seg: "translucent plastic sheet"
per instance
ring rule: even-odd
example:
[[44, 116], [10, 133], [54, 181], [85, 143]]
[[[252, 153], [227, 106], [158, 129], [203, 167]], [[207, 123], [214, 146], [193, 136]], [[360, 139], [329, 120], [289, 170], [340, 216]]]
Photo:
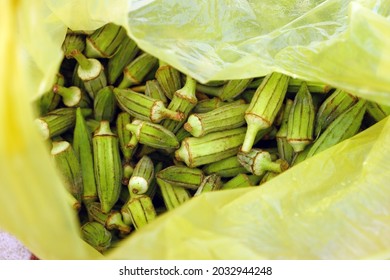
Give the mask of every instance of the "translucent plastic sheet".
[[[390, 74], [390, 1], [181, 1], [177, 0], [153, 1], [126, 1], [26, 0], [22, 1], [5, 1], [0, 15], [0, 53], [2, 60], [0, 67], [0, 124], [2, 128], [0, 140], [0, 226], [20, 239], [34, 254], [43, 259], [92, 259], [103, 258], [80, 239], [77, 218], [64, 199], [64, 189], [42, 142], [34, 128], [30, 101], [48, 88], [61, 61], [60, 47], [68, 26], [74, 29], [94, 29], [110, 21], [125, 25], [130, 34], [143, 49], [164, 60], [201, 81], [259, 76], [274, 70], [309, 80], [317, 80], [350, 90], [358, 95], [389, 104]], [[312, 259], [390, 258], [390, 174], [387, 167], [390, 163], [390, 121], [386, 119], [377, 125], [289, 170], [261, 187], [211, 193], [193, 199], [175, 211], [165, 214], [149, 225], [121, 243], [104, 258], [123, 259]]]

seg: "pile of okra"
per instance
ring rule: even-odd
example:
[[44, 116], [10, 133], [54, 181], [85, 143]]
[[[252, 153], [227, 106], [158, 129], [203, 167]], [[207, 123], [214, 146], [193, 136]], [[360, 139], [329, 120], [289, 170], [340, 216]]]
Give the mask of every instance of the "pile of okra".
[[68, 30], [62, 46], [64, 57], [52, 87], [32, 104], [37, 112], [36, 123], [67, 189], [67, 200], [79, 216], [82, 238], [102, 254], [133, 232], [152, 222], [157, 216], [178, 207], [190, 199], [203, 193], [247, 187], [260, 187], [269, 180], [297, 164], [369, 127], [390, 114], [390, 108], [358, 97], [344, 90], [320, 83], [295, 79], [281, 73], [274, 72], [262, 77], [201, 83], [139, 48], [122, 27], [110, 23], [90, 32]]

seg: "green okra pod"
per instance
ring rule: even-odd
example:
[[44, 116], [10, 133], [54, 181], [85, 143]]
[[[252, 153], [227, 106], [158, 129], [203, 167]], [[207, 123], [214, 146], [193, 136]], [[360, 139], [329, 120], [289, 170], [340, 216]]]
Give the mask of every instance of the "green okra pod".
[[156, 80], [157, 80], [161, 87], [166, 97], [170, 99], [172, 99], [175, 92], [181, 88], [182, 87], [180, 73], [178, 70], [171, 66], [160, 60], [159, 61], [159, 67], [156, 72], [155, 75]]
[[66, 188], [69, 193], [80, 203], [82, 199], [83, 189], [83, 181], [82, 177], [81, 168], [74, 151], [70, 143], [66, 141], [53, 141], [52, 144], [51, 154], [55, 161], [56, 166], [61, 175]]
[[293, 105], [293, 100], [287, 98], [285, 102], [285, 104], [282, 122], [276, 134], [276, 138], [279, 156], [290, 164], [291, 164], [292, 160], [294, 156], [294, 152], [293, 148], [287, 141], [287, 137], [288, 123], [290, 111]]
[[205, 176], [202, 170], [197, 168], [190, 168], [186, 166], [170, 166], [158, 172], [156, 176], [159, 179], [169, 183], [175, 186], [181, 186], [186, 188], [195, 190], [199, 187], [203, 180]]
[[306, 81], [302, 81], [304, 80], [294, 78], [290, 78], [287, 91], [290, 92], [298, 92], [302, 84], [302, 82], [306, 82], [305, 83], [308, 89], [311, 93], [316, 93], [327, 94], [332, 88], [332, 87], [326, 84], [320, 82]]
[[162, 101], [133, 91], [129, 89], [121, 89], [115, 88], [114, 93], [119, 105], [123, 110], [127, 112], [132, 116], [138, 119], [143, 120], [150, 121], [154, 123], [158, 123], [165, 119], [170, 119], [176, 122], [183, 120], [185, 116], [181, 112], [167, 109]]
[[165, 205], [168, 211], [178, 207], [191, 198], [189, 191], [185, 188], [181, 186], [177, 186], [170, 183], [161, 179], [157, 178], [157, 183], [161, 192], [162, 197]]
[[325, 100], [318, 109], [315, 121], [315, 129], [314, 134], [317, 138], [320, 134], [322, 132], [342, 113], [352, 106], [358, 101], [357, 97], [345, 91], [340, 89], [336, 89], [330, 96], [325, 99]]
[[115, 116], [116, 110], [116, 101], [112, 86], [108, 86], [104, 87], [98, 91], [95, 97], [93, 107], [94, 105], [94, 114], [95, 120], [100, 121], [106, 120], [107, 121], [112, 122]]
[[154, 166], [152, 160], [147, 156], [143, 156], [137, 163], [130, 178], [128, 185], [130, 195], [135, 194], [144, 194], [147, 192], [150, 185], [153, 179], [154, 175]]
[[132, 145], [138, 143], [143, 144], [149, 146], [153, 148], [162, 149], [174, 149], [179, 147], [179, 143], [176, 137], [173, 133], [162, 126], [158, 124], [152, 123], [145, 121], [138, 120], [134, 120], [131, 124], [126, 124], [126, 129], [130, 131], [133, 135], [133, 136], [129, 144]]
[[141, 84], [147, 74], [152, 71], [152, 70], [158, 62], [157, 58], [156, 58], [149, 54], [145, 53], [140, 55], [124, 68], [123, 73], [123, 77], [121, 82], [117, 88], [123, 89], [127, 88], [131, 86]]
[[136, 230], [141, 228], [152, 221], [156, 218], [156, 211], [152, 202], [151, 198], [145, 194], [141, 195], [130, 196], [129, 200], [123, 205], [121, 209], [121, 213], [123, 217], [123, 221], [127, 224], [132, 223]]
[[125, 36], [113, 56], [109, 58], [107, 65], [107, 77], [109, 84], [113, 85], [118, 79], [123, 72], [123, 69], [135, 58], [139, 51], [139, 49], [137, 45], [132, 39], [127, 36]]
[[168, 103], [168, 100], [165, 95], [160, 85], [157, 80], [148, 80], [150, 81], [146, 81], [145, 88], [145, 95], [149, 96], [155, 99], [160, 100], [164, 103], [165, 107]]
[[196, 113], [205, 113], [213, 110], [225, 105], [229, 104], [229, 102], [223, 102], [220, 98], [216, 97], [209, 99], [200, 100], [193, 109], [193, 112]]
[[106, 221], [108, 217], [109, 213], [103, 213], [101, 209], [101, 205], [100, 202], [94, 201], [96, 202], [91, 202], [86, 204], [86, 209], [88, 214], [89, 220], [90, 221], [98, 222], [99, 223], [103, 225], [105, 225]]
[[255, 186], [259, 183], [262, 177], [260, 176], [254, 175], [250, 175], [241, 173], [237, 175], [222, 185], [221, 190], [235, 189], [240, 188]]
[[216, 162], [215, 162], [205, 165], [202, 169], [205, 173], [209, 175], [214, 173], [222, 177], [233, 177], [239, 174], [243, 173], [247, 173], [250, 171], [247, 171], [245, 167], [244, 168], [238, 160], [238, 159], [236, 155], [233, 156]]
[[325, 130], [317, 139], [313, 144], [308, 153], [306, 159], [337, 144], [344, 140], [349, 138], [355, 135], [358, 131], [361, 125], [366, 109], [366, 101], [361, 99], [357, 103], [342, 113], [332, 122], [328, 126]]
[[97, 190], [95, 178], [94, 167], [93, 155], [92, 142], [92, 134], [85, 121], [80, 108], [77, 108], [76, 113], [76, 122], [74, 130], [73, 143], [73, 147], [77, 158], [80, 164], [82, 176], [83, 184], [83, 189], [82, 200], [87, 204], [93, 201], [97, 200]]
[[98, 251], [102, 253], [106, 251], [111, 245], [112, 235], [104, 226], [97, 222], [86, 222], [81, 228], [82, 237], [84, 241], [85, 241], [93, 247]]
[[269, 181], [278, 175], [280, 174], [275, 172], [269, 171], [267, 171], [262, 178], [259, 184], [260, 185], [265, 183]]
[[122, 166], [120, 157], [118, 139], [116, 135], [112, 133], [109, 122], [105, 121], [101, 121], [99, 129], [94, 133], [93, 140], [94, 167], [99, 201], [100, 201], [103, 213], [108, 213], [118, 200], [121, 188], [122, 172]]
[[237, 155], [239, 162], [250, 172], [255, 175], [260, 176], [264, 175], [264, 173], [268, 171], [272, 171], [278, 173], [280, 173], [288, 169], [289, 166], [287, 162], [283, 160], [278, 162], [274, 162], [275, 158], [268, 152], [264, 150], [258, 149], [252, 149], [247, 153], [240, 151]]
[[180, 161], [184, 161], [188, 167], [194, 167], [218, 161], [232, 156], [236, 154], [244, 141], [246, 128], [244, 127], [223, 131], [211, 133], [201, 137], [188, 137], [183, 140], [179, 149], [175, 151], [175, 158]]
[[311, 95], [304, 81], [295, 97], [294, 102], [290, 110], [288, 119], [288, 123], [287, 136], [286, 138], [288, 142], [293, 148], [296, 153], [303, 151], [305, 147], [313, 141], [313, 137], [315, 116], [315, 112], [313, 103]]
[[127, 144], [131, 141], [131, 140], [133, 136], [131, 132], [127, 129], [126, 130], [126, 125], [131, 123], [132, 122], [131, 115], [126, 112], [122, 112], [117, 115], [116, 125], [120, 149], [124, 158], [125, 162], [130, 162], [136, 149], [136, 145], [132, 147]]
[[217, 191], [217, 190], [221, 189], [222, 185], [221, 177], [219, 175], [215, 174], [211, 174], [207, 176], [205, 176], [200, 185], [196, 191], [194, 195], [194, 197], [199, 195], [202, 193], [213, 191]]
[[169, 110], [177, 112], [181, 112], [183, 117], [180, 121], [168, 120], [164, 120], [162, 123], [163, 126], [174, 133], [176, 133], [183, 125], [186, 119], [191, 111], [195, 106], [197, 102], [197, 98], [195, 94], [196, 86], [196, 82], [192, 77], [187, 76], [186, 82], [183, 88], [180, 89], [175, 92], [173, 97], [171, 101], [168, 106]]
[[123, 43], [125, 37], [127, 36], [126, 31], [123, 27], [113, 23], [107, 23], [101, 27], [96, 30], [86, 38], [86, 42], [85, 53], [87, 57], [94, 58], [109, 58], [113, 56], [117, 50], [120, 44]]
[[233, 104], [221, 107], [206, 113], [200, 114], [192, 114], [188, 117], [187, 121], [184, 125], [184, 128], [194, 136], [197, 137], [203, 136], [212, 132], [221, 131], [237, 128], [243, 126], [245, 123], [245, 112], [249, 106], [246, 104]]
[[245, 152], [249, 152], [253, 145], [255, 139], [258, 132], [271, 126], [281, 107], [286, 93], [289, 79], [289, 77], [280, 73], [274, 72], [266, 76], [261, 84], [257, 89], [245, 114], [245, 119], [247, 123], [247, 129], [244, 142], [241, 149]]
[[62, 45], [62, 50], [64, 53], [65, 58], [69, 59], [72, 58], [74, 52], [76, 51], [82, 53], [84, 50], [86, 45], [85, 40], [85, 36], [78, 34], [67, 34]]
[[[58, 136], [67, 131], [74, 128], [76, 117], [76, 108], [60, 108], [54, 110], [43, 116], [34, 120], [44, 140], [46, 140], [52, 137]], [[82, 109], [81, 111], [84, 116], [88, 116], [93, 112], [89, 109]]]
[[380, 121], [390, 115], [390, 106], [388, 106], [371, 101], [368, 101], [367, 104], [366, 113], [369, 117], [375, 123]]

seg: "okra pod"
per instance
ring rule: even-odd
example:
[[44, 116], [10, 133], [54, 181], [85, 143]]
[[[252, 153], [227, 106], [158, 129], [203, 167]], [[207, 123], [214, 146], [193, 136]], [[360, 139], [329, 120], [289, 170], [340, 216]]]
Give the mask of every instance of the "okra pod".
[[271, 126], [282, 105], [287, 89], [289, 77], [280, 73], [274, 72], [266, 76], [266, 77], [256, 91], [254, 96], [245, 114], [245, 118], [247, 123], [247, 129], [244, 142], [241, 149], [244, 152], [249, 152], [253, 145], [256, 135], [259, 131], [267, 128]]
[[77, 108], [76, 113], [76, 122], [74, 130], [73, 143], [73, 147], [77, 158], [80, 164], [82, 176], [83, 184], [83, 193], [82, 198], [83, 202], [87, 204], [93, 201], [97, 200], [97, 190], [95, 178], [94, 167], [93, 155], [92, 142], [92, 134], [85, 121], [80, 108]]
[[174, 93], [182, 87], [180, 73], [178, 70], [171, 66], [160, 60], [159, 61], [159, 67], [156, 72], [155, 77], [162, 89], [165, 94], [165, 96], [172, 100]]
[[203, 136], [212, 132], [221, 131], [237, 128], [243, 126], [245, 123], [245, 112], [249, 106], [246, 104], [233, 104], [221, 107], [206, 113], [200, 114], [192, 114], [188, 117], [187, 121], [184, 125], [184, 128], [194, 136], [197, 137]]
[[105, 121], [102, 121], [99, 128], [95, 133], [93, 137], [94, 168], [99, 200], [100, 201], [103, 213], [108, 213], [118, 200], [121, 188], [122, 172], [122, 166], [120, 158], [118, 139], [116, 135], [112, 133], [109, 122]]
[[135, 194], [142, 194], [146, 193], [152, 180], [153, 180], [154, 174], [154, 168], [152, 160], [147, 156], [143, 156], [137, 163], [130, 178], [128, 185], [130, 195]]
[[188, 167], [194, 167], [218, 161], [236, 155], [244, 140], [246, 128], [244, 127], [223, 131], [210, 133], [210, 134], [200, 137], [188, 137], [183, 140], [179, 149], [175, 151], [175, 158], [180, 161], [184, 161]]
[[56, 166], [62, 177], [66, 188], [68, 192], [72, 194], [79, 203], [82, 199], [83, 189], [83, 181], [82, 177], [81, 168], [74, 151], [70, 143], [66, 141], [54, 141], [52, 144], [51, 154], [55, 161]]
[[121, 89], [115, 88], [114, 91], [115, 96], [121, 108], [132, 116], [138, 119], [143, 120], [150, 121], [154, 123], [158, 123], [165, 119], [170, 119], [176, 122], [183, 120], [185, 116], [181, 112], [169, 109], [167, 109], [162, 101], [133, 91], [129, 89]]

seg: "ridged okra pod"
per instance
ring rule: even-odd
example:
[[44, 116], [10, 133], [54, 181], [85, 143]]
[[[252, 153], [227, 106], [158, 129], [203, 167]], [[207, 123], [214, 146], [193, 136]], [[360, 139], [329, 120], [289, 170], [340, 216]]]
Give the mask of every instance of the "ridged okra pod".
[[161, 125], [139, 120], [135, 120], [130, 124], [126, 124], [126, 129], [130, 131], [133, 135], [128, 145], [134, 145], [138, 143], [143, 144], [149, 146], [153, 148], [162, 149], [174, 149], [179, 147], [179, 143], [176, 137], [173, 133], [162, 126]]
[[269, 181], [278, 175], [280, 174], [275, 172], [269, 171], [267, 172], [266, 172], [259, 183], [259, 185], [263, 184]]
[[187, 78], [184, 87], [176, 91], [171, 101], [168, 106], [168, 109], [172, 111], [180, 112], [184, 115], [181, 121], [168, 120], [164, 120], [162, 123], [163, 126], [174, 133], [176, 133], [183, 125], [186, 119], [191, 111], [195, 106], [197, 102], [197, 98], [195, 94], [196, 88], [196, 82], [192, 77], [187, 76]]
[[61, 175], [66, 188], [69, 193], [80, 203], [82, 199], [83, 189], [83, 181], [82, 177], [81, 168], [75, 153], [70, 143], [66, 141], [54, 141], [52, 144], [51, 154], [55, 161], [56, 166]]
[[200, 185], [205, 177], [203, 171], [197, 168], [190, 168], [186, 166], [170, 166], [164, 169], [163, 169], [156, 174], [157, 178], [161, 180], [169, 183], [176, 186], [181, 186], [190, 189], [196, 190]]
[[249, 152], [253, 145], [256, 135], [259, 131], [267, 128], [271, 126], [281, 107], [286, 93], [289, 79], [289, 77], [280, 73], [274, 72], [266, 76], [259, 87], [257, 89], [245, 114], [245, 119], [247, 123], [247, 129], [244, 142], [241, 150], [245, 152]]
[[245, 112], [248, 107], [248, 104], [234, 104], [221, 107], [206, 113], [200, 114], [191, 114], [188, 118], [186, 123], [184, 124], [184, 128], [192, 134], [193, 136], [198, 137], [203, 136], [212, 132], [221, 131], [237, 128], [243, 126], [245, 123]]
[[124, 223], [128, 224], [132, 223], [136, 230], [137, 230], [149, 223], [155, 219], [157, 214], [151, 199], [148, 195], [135, 195], [130, 197], [128, 201], [123, 205], [121, 209], [121, 213], [123, 217]]
[[160, 60], [159, 63], [159, 67], [156, 72], [155, 77], [159, 84], [160, 84], [165, 96], [172, 100], [174, 93], [182, 87], [180, 73], [178, 70], [171, 66]]
[[177, 186], [170, 183], [161, 179], [157, 178], [157, 183], [161, 192], [162, 197], [165, 205], [168, 211], [178, 207], [191, 198], [189, 191], [185, 188], [181, 186]]
[[218, 132], [214, 132], [199, 138], [192, 137], [186, 138], [182, 141], [180, 148], [175, 153], [175, 158], [180, 161], [184, 161], [188, 167], [194, 167], [218, 161], [236, 155], [244, 140], [246, 128], [244, 127], [234, 129]]
[[102, 121], [99, 128], [95, 133], [93, 137], [94, 166], [98, 195], [103, 213], [108, 213], [118, 200], [121, 188], [122, 172], [122, 166], [120, 157], [118, 139], [116, 135], [112, 133], [109, 122], [105, 121]]
[[107, 86], [98, 91], [95, 97], [93, 107], [94, 105], [94, 114], [95, 120], [100, 121], [106, 120], [107, 121], [112, 122], [114, 118], [116, 111], [116, 101], [112, 86]]
[[262, 177], [260, 176], [254, 175], [250, 175], [241, 173], [237, 175], [222, 185], [221, 190], [235, 189], [240, 188], [255, 186], [259, 183]]
[[[46, 140], [52, 137], [58, 136], [67, 131], [74, 128], [76, 117], [76, 108], [60, 108], [54, 110], [43, 116], [34, 120], [44, 140]], [[93, 111], [89, 109], [82, 109], [82, 115], [86, 116], [90, 115]]]
[[143, 194], [147, 192], [150, 185], [153, 179], [154, 175], [154, 168], [152, 160], [147, 156], [143, 156], [137, 163], [130, 178], [128, 185], [129, 190], [130, 194]]
[[194, 197], [199, 195], [202, 193], [204, 193], [212, 191], [216, 191], [220, 189], [221, 189], [222, 185], [221, 177], [219, 175], [215, 174], [211, 174], [207, 176], [205, 176], [200, 185], [196, 191], [194, 195]]
[[[327, 94], [332, 88], [332, 87], [326, 84], [320, 82], [306, 81], [304, 82], [306, 83], [308, 90], [312, 93], [316, 93]], [[303, 80], [295, 78], [290, 78], [287, 91], [290, 92], [298, 92], [302, 84]]]
[[158, 123], [165, 119], [170, 119], [176, 122], [183, 120], [185, 116], [181, 112], [169, 109], [167, 109], [162, 101], [145, 95], [140, 93], [135, 92], [129, 89], [121, 89], [115, 88], [114, 93], [119, 105], [123, 110], [127, 112], [132, 116], [138, 119], [143, 120], [150, 121], [154, 123]]
[[118, 87], [118, 88], [122, 89], [127, 88], [131, 86], [141, 84], [144, 79], [149, 72], [156, 66], [158, 62], [157, 58], [156, 58], [151, 55], [147, 53], [144, 53], [140, 55], [124, 68], [123, 73], [123, 77], [121, 82]]
[[129, 146], [128, 144], [133, 136], [133, 135], [127, 128], [126, 130], [126, 125], [131, 124], [132, 120], [130, 115], [126, 112], [122, 112], [117, 115], [116, 125], [119, 143], [120, 149], [124, 158], [125, 162], [130, 162], [134, 153], [136, 146]]
[[97, 200], [97, 190], [95, 178], [94, 167], [93, 155], [92, 142], [92, 134], [89, 129], [81, 112], [81, 108], [77, 108], [76, 115], [76, 122], [74, 130], [73, 145], [74, 150], [81, 167], [82, 176], [83, 184], [83, 191], [82, 200], [87, 204], [93, 201]]
[[165, 95], [160, 85], [157, 80], [150, 80], [145, 83], [145, 95], [149, 96], [155, 99], [160, 100], [164, 103], [165, 107], [168, 103], [168, 100]]
[[237, 155], [239, 162], [250, 172], [255, 175], [260, 176], [264, 175], [264, 173], [268, 171], [272, 171], [278, 173], [280, 173], [288, 169], [289, 166], [287, 162], [283, 160], [278, 162], [273, 162], [274, 159], [270, 153], [264, 150], [258, 149], [251, 149], [249, 153], [239, 152]]
[[112, 236], [111, 232], [106, 229], [103, 225], [97, 222], [86, 222], [81, 228], [81, 235], [84, 241], [85, 241], [93, 247], [98, 251], [102, 253], [108, 249], [111, 245]]
[[193, 112], [196, 113], [205, 113], [213, 110], [225, 105], [229, 104], [229, 102], [225, 102], [220, 99], [221, 98], [215, 97], [214, 98], [201, 100], [197, 102], [196, 106], [193, 108]]
[[315, 124], [315, 129], [314, 134], [316, 138], [323, 131], [342, 113], [352, 106], [358, 101], [357, 97], [345, 91], [340, 89], [336, 89], [330, 96], [326, 98], [319, 108], [316, 115]]
[[349, 138], [355, 135], [358, 131], [361, 125], [366, 109], [366, 101], [361, 99], [357, 103], [342, 113], [332, 122], [329, 125], [325, 130], [318, 138], [310, 149], [308, 153], [306, 159], [337, 144], [344, 140]]
[[117, 50], [118, 46], [122, 43], [125, 37], [127, 36], [126, 31], [122, 26], [117, 25], [113, 23], [107, 23], [93, 32], [93, 33], [86, 38], [86, 44], [85, 53], [88, 57], [95, 58], [109, 58], [114, 55]]
[[291, 164], [292, 160], [294, 156], [294, 151], [292, 146], [288, 143], [287, 139], [288, 123], [290, 111], [293, 105], [293, 100], [287, 98], [285, 104], [282, 122], [276, 134], [276, 138], [279, 156], [290, 164]]
[[219, 87], [207, 86], [199, 84], [197, 86], [197, 90], [212, 96], [217, 97], [222, 101], [231, 100], [235, 98], [241, 94], [248, 86], [252, 81], [252, 79], [239, 79], [235, 80], [230, 80], [226, 82], [223, 86]]
[[368, 101], [367, 104], [366, 113], [373, 122], [378, 122], [390, 115], [390, 106], [383, 105], [376, 102], [370, 101]]
[[108, 71], [107, 78], [110, 85], [114, 84], [123, 72], [123, 70], [136, 56], [139, 51], [139, 49], [137, 45], [132, 39], [127, 36], [125, 36], [120, 44], [117, 49], [114, 55], [108, 60], [107, 67], [107, 73]]
[[202, 169], [205, 173], [209, 175], [214, 173], [222, 177], [233, 177], [239, 174], [243, 173], [247, 173], [250, 171], [247, 171], [245, 167], [244, 168], [238, 160], [238, 159], [236, 155], [233, 156], [216, 162], [215, 162], [205, 165]]
[[105, 225], [105, 223], [108, 217], [109, 213], [103, 213], [101, 210], [101, 206], [100, 202], [91, 202], [86, 204], [86, 209], [88, 214], [89, 220], [90, 221], [94, 221], [99, 223], [103, 225]]
[[296, 153], [303, 151], [305, 147], [313, 141], [313, 136], [315, 113], [314, 106], [312, 100], [311, 94], [308, 90], [305, 82], [303, 82], [298, 92], [295, 97], [294, 102], [291, 109], [289, 113], [288, 125], [287, 134], [287, 141], [293, 148]]

